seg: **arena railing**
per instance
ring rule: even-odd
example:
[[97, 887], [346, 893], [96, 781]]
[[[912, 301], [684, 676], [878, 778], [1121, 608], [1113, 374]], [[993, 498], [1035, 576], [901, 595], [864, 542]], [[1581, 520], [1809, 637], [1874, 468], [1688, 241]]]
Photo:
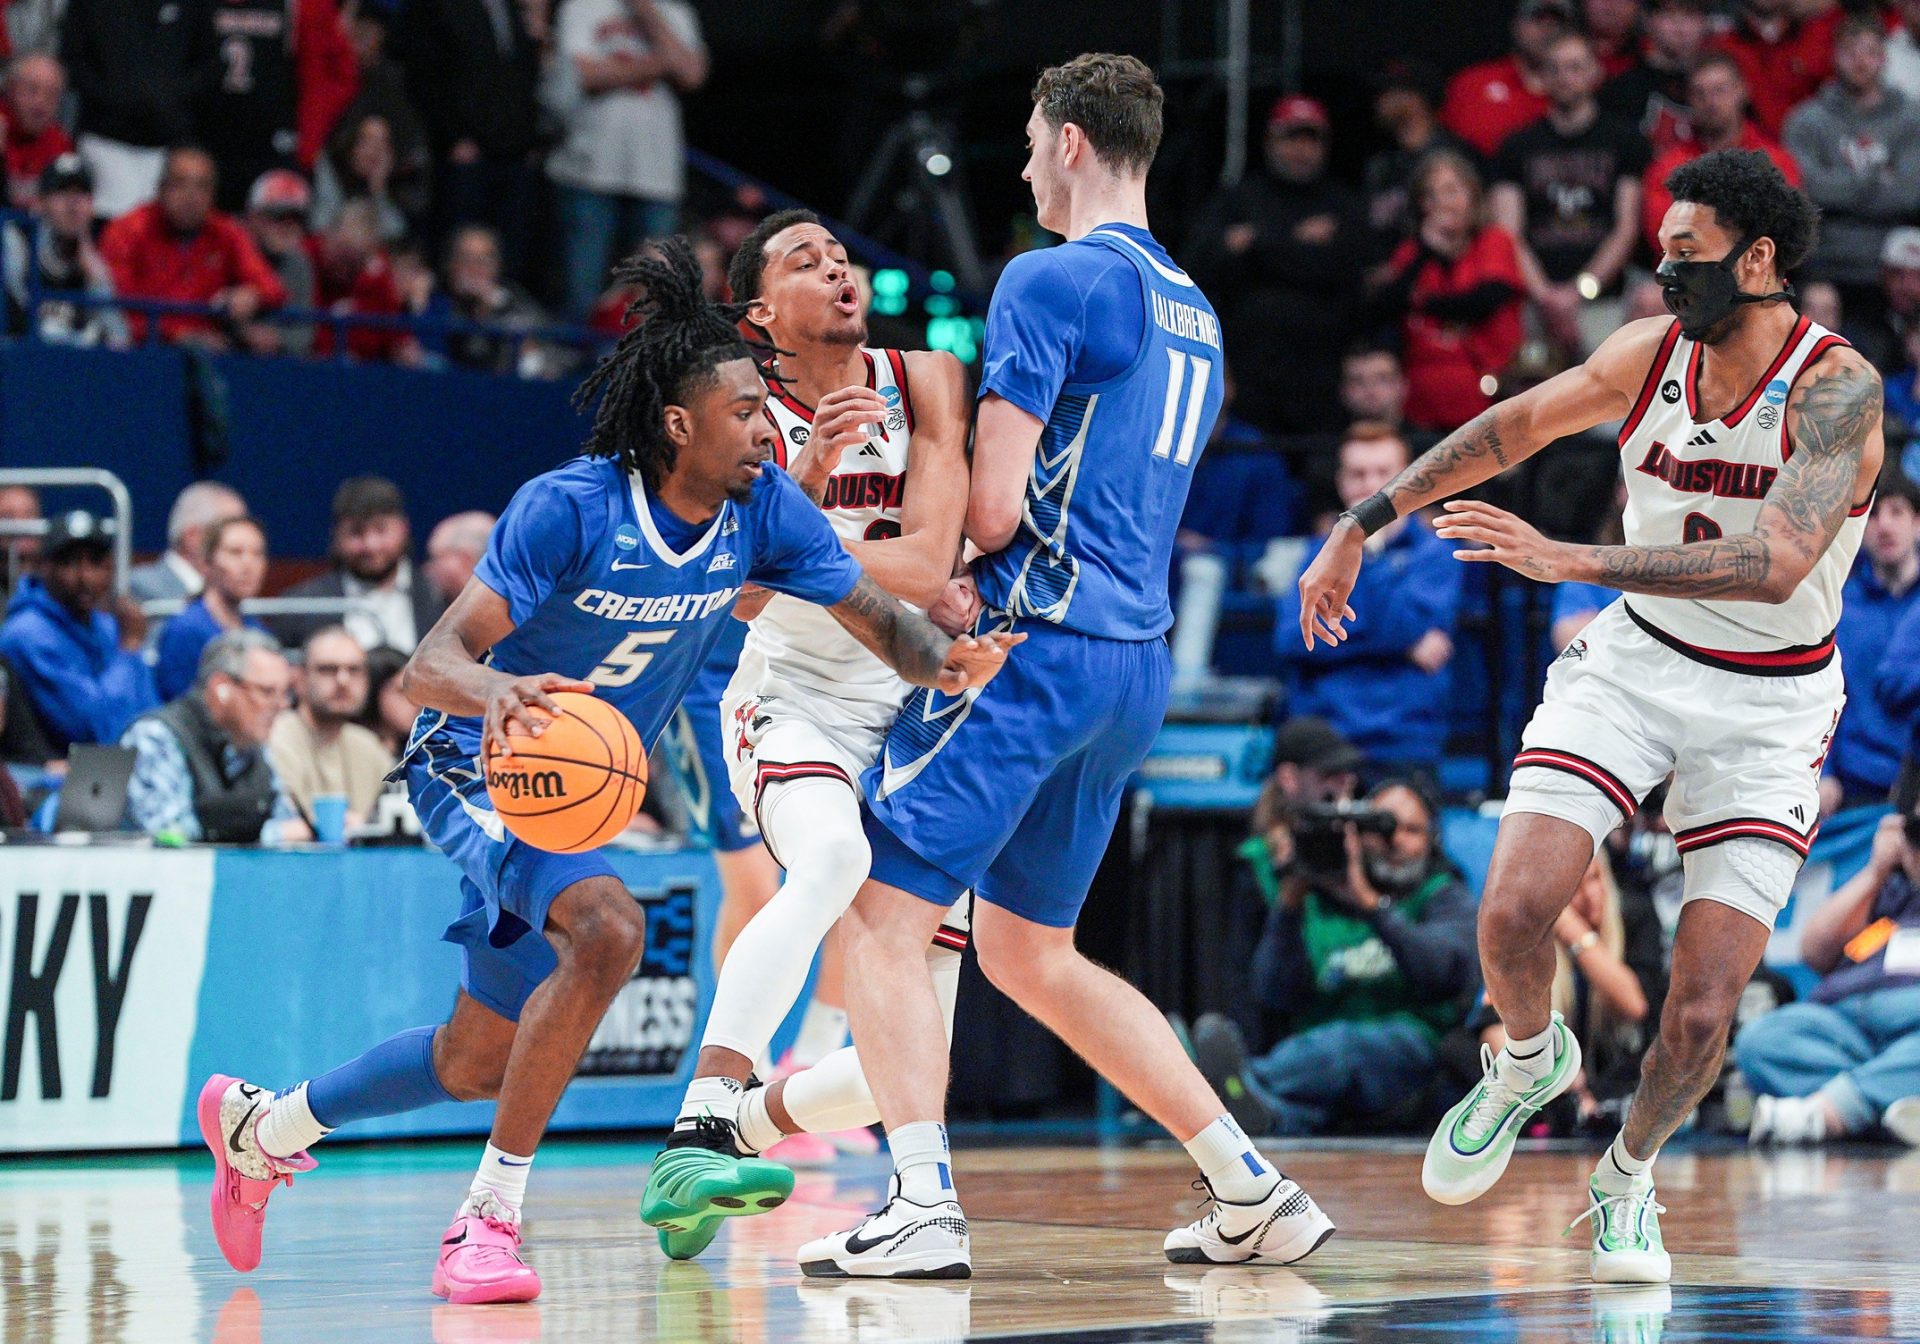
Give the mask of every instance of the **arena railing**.
[[[115, 593], [126, 593], [131, 560], [132, 514], [131, 496], [124, 482], [113, 472], [98, 468], [51, 468], [15, 467], [0, 469], [0, 487], [21, 486], [32, 488], [96, 488], [106, 492], [112, 505], [113, 528], [112, 545]], [[10, 570], [12, 542], [21, 539], [43, 537], [50, 527], [45, 519], [24, 520], [0, 520], [0, 546], [7, 548]]]

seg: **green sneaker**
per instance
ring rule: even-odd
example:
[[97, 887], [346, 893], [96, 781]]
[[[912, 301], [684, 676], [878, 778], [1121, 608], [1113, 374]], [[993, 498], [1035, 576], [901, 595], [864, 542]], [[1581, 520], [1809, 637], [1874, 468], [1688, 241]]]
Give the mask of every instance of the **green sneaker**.
[[687, 1260], [703, 1251], [715, 1237], [724, 1218], [762, 1213], [781, 1205], [792, 1193], [795, 1175], [788, 1167], [760, 1158], [742, 1158], [733, 1152], [732, 1127], [716, 1122], [681, 1137], [683, 1142], [667, 1148], [652, 1165], [639, 1211], [643, 1222], [658, 1229], [660, 1248], [670, 1259]]
[[1551, 1018], [1556, 1057], [1554, 1069], [1532, 1088], [1522, 1091], [1509, 1086], [1498, 1071], [1498, 1059], [1490, 1047], [1482, 1046], [1483, 1079], [1444, 1116], [1430, 1141], [1423, 1166], [1423, 1186], [1430, 1197], [1446, 1205], [1469, 1203], [1494, 1185], [1507, 1167], [1518, 1134], [1530, 1118], [1571, 1086], [1581, 1067], [1581, 1048], [1557, 1012]]
[[1627, 1194], [1607, 1195], [1593, 1181], [1589, 1182], [1590, 1208], [1568, 1227], [1569, 1233], [1583, 1222], [1590, 1222], [1592, 1234], [1591, 1277], [1598, 1284], [1665, 1284], [1671, 1277], [1671, 1261], [1663, 1242], [1657, 1215], [1666, 1211], [1656, 1200], [1650, 1175], [1642, 1175]]

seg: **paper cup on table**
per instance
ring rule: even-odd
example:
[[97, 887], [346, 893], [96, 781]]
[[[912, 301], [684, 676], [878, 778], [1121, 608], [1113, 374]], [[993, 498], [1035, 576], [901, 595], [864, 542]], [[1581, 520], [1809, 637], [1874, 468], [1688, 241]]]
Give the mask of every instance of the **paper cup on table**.
[[343, 843], [345, 830], [348, 799], [344, 793], [316, 794], [312, 806], [314, 827], [317, 841], [329, 844]]

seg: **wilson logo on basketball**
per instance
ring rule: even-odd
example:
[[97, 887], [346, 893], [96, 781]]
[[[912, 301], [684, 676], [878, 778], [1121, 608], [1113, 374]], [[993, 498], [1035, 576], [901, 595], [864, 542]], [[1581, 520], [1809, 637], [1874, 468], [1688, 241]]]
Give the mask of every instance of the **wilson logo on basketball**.
[[505, 793], [512, 801], [524, 798], [541, 799], [565, 797], [566, 791], [562, 774], [552, 770], [501, 769], [496, 767], [488, 772], [487, 782], [489, 789]]

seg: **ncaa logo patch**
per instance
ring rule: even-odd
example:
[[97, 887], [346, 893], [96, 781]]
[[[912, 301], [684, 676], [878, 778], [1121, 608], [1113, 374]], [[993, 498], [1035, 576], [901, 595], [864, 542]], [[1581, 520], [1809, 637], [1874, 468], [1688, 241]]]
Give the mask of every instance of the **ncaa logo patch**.
[[1757, 412], [1756, 419], [1759, 426], [1763, 431], [1771, 431], [1778, 426], [1781, 413], [1779, 408], [1774, 405], [1762, 405]]
[[795, 425], [789, 429], [789, 438], [795, 445], [802, 446], [806, 445], [810, 437], [810, 430], [807, 426]]
[[898, 388], [889, 386], [881, 391], [880, 395], [885, 405], [890, 409], [897, 407], [901, 404], [901, 394]]
[[1789, 383], [1783, 379], [1775, 379], [1766, 386], [1763, 396], [1766, 402], [1775, 406], [1783, 404], [1789, 393]]
[[614, 543], [617, 548], [624, 551], [631, 551], [638, 547], [640, 540], [638, 531], [630, 525], [622, 524], [616, 531], [614, 535]]
[[1681, 390], [1677, 380], [1669, 379], [1662, 384], [1661, 393], [1662, 400], [1670, 405], [1679, 402], [1681, 395]]

